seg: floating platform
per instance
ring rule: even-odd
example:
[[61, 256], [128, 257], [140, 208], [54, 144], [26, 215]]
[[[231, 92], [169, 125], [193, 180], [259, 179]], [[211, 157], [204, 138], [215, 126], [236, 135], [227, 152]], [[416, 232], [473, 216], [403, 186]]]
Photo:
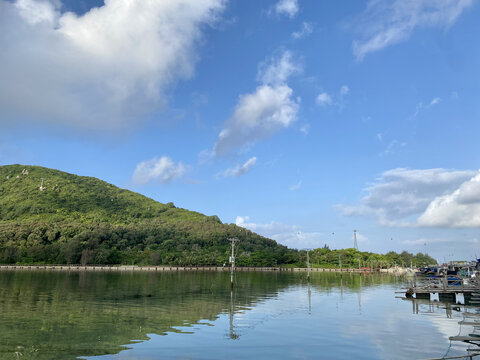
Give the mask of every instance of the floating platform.
[[396, 293], [400, 294], [404, 294], [408, 298], [412, 298], [426, 300], [436, 300], [444, 302], [461, 303], [467, 305], [480, 305], [480, 302], [476, 301], [472, 294], [479, 290], [473, 289], [459, 289], [449, 290], [438, 289], [424, 290], [418, 291], [415, 289], [410, 288], [405, 291], [397, 291]]

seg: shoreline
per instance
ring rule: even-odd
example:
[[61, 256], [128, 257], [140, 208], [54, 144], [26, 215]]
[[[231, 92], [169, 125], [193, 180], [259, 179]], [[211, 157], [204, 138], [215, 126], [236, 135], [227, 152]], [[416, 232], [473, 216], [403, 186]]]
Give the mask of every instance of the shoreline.
[[[39, 270], [62, 271], [121, 271], [125, 272], [144, 271], [154, 272], [177, 271], [204, 271], [231, 272], [231, 267], [223, 267], [207, 266], [203, 267], [193, 266], [130, 266], [126, 265], [112, 266], [100, 265], [96, 266], [64, 265], [0, 265], [0, 270]], [[307, 268], [270, 267], [236, 267], [234, 270], [240, 272], [267, 271], [308, 272]], [[310, 272], [323, 272], [356, 273], [387, 272], [386, 269], [359, 269], [351, 268], [347, 269], [325, 268], [310, 268]]]

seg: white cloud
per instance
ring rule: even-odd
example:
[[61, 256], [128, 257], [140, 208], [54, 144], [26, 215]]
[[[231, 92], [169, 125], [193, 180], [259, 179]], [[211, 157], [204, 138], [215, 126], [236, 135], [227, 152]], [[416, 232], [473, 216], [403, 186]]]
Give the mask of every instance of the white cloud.
[[299, 73], [301, 69], [299, 65], [293, 61], [292, 55], [290, 51], [284, 51], [281, 56], [277, 58], [273, 57], [265, 61], [260, 64], [258, 74], [256, 79], [265, 85], [275, 86], [285, 84], [290, 77], [295, 74]]
[[390, 0], [386, 1], [370, 0], [365, 10], [361, 15], [357, 24], [361, 39], [353, 42], [353, 50], [355, 57], [359, 60], [363, 59], [368, 53], [377, 51], [391, 45], [396, 44], [407, 39], [416, 28], [421, 27], [428, 27], [447, 28], [453, 24], [465, 9], [472, 5], [473, 0]]
[[417, 223], [421, 226], [452, 227], [480, 227], [480, 172], [476, 176], [465, 182], [457, 189], [450, 193], [436, 197], [428, 206], [424, 212], [419, 218]]
[[441, 98], [440, 97], [436, 97], [434, 98], [433, 98], [429, 104], [429, 107], [433, 106], [440, 103], [441, 102]]
[[417, 239], [411, 240], [406, 240], [402, 242], [403, 244], [412, 245], [424, 245], [424, 246], [433, 244], [446, 243], [450, 243], [454, 241], [453, 239], [449, 238], [421, 238]]
[[[392, 140], [385, 149], [378, 155], [382, 156], [386, 156], [391, 154], [397, 151], [402, 148], [406, 147], [408, 143], [396, 140]], [[382, 138], [380, 135], [379, 139], [381, 142], [381, 138]], [[377, 136], [378, 138], [378, 133]]]
[[368, 242], [368, 237], [362, 234], [357, 231], [356, 233], [357, 239], [358, 242], [362, 243], [364, 242]]
[[300, 131], [305, 135], [308, 135], [310, 128], [310, 124], [309, 125], [308, 123], [303, 125], [300, 127]]
[[[339, 90], [338, 95], [337, 95], [333, 97], [329, 94], [327, 92], [323, 92], [317, 95], [316, 100], [317, 105], [324, 107], [328, 106], [333, 105], [341, 109], [343, 108], [343, 101], [345, 97], [349, 94], [350, 90], [348, 86], [346, 85], [342, 85]], [[336, 99], [334, 102], [334, 98]]]
[[181, 177], [186, 173], [186, 167], [181, 163], [175, 164], [173, 160], [166, 156], [162, 156], [160, 159], [156, 158], [140, 162], [137, 166], [133, 174], [132, 179], [135, 184], [142, 185], [152, 182], [158, 182], [164, 184]]
[[51, 2], [46, 0], [42, 1], [38, 0], [17, 0], [14, 5], [23, 19], [30, 24], [34, 25], [40, 23], [54, 24], [58, 19], [60, 15], [57, 9], [59, 4], [55, 4]]
[[223, 173], [219, 174], [224, 177], [239, 177], [245, 174], [255, 165], [257, 161], [257, 157], [253, 157], [249, 159], [242, 165], [238, 165], [233, 168], [230, 168], [226, 169]]
[[350, 90], [348, 86], [346, 85], [342, 85], [344, 86], [341, 86], [340, 90], [340, 94], [341, 96], [345, 96], [348, 95], [348, 94]]
[[316, 101], [319, 106], [324, 106], [331, 105], [333, 102], [329, 94], [325, 92], [322, 93], [321, 93], [316, 97]]
[[374, 183], [366, 188], [367, 195], [361, 199], [360, 204], [352, 206], [338, 205], [337, 208], [341, 210], [344, 215], [375, 216], [381, 225], [393, 226], [406, 225], [413, 226], [417, 224], [410, 217], [417, 216], [424, 212], [436, 198], [450, 194], [460, 187], [463, 183], [469, 180], [478, 173], [474, 171], [460, 171], [441, 169], [414, 170], [398, 168], [384, 172]]
[[409, 118], [412, 119], [413, 119], [419, 115], [423, 110], [428, 109], [434, 106], [439, 104], [442, 100], [440, 97], [434, 97], [426, 106], [423, 102], [419, 102], [416, 107], [415, 110], [414, 114]]
[[241, 149], [261, 139], [271, 136], [280, 130], [289, 127], [296, 119], [299, 106], [299, 99], [292, 98], [293, 90], [285, 83], [291, 75], [299, 71], [299, 67], [293, 63], [291, 53], [286, 50], [280, 58], [273, 59], [268, 63], [263, 63], [260, 67], [258, 78], [261, 83], [252, 94], [241, 95], [231, 118], [227, 120], [219, 135], [213, 151], [213, 155], [225, 155], [236, 149]]
[[265, 224], [259, 224], [251, 222], [249, 216], [237, 216], [236, 221], [236, 225], [246, 228], [263, 236], [273, 239], [282, 244], [292, 248], [302, 249], [309, 248], [318, 248], [323, 246], [322, 239], [322, 233], [318, 232], [303, 232], [300, 227], [296, 225], [288, 225], [278, 222], [273, 221]]
[[313, 31], [313, 27], [312, 23], [307, 22], [303, 22], [301, 27], [300, 30], [296, 31], [291, 34], [292, 38], [297, 39], [301, 39], [306, 37], [312, 33]]
[[302, 185], [302, 181], [301, 180], [295, 184], [291, 185], [289, 188], [290, 191], [295, 191], [300, 189]]
[[177, 80], [192, 77], [196, 58], [195, 45], [201, 37], [203, 25], [214, 23], [223, 7], [224, 0], [174, 0], [154, 1], [132, 0], [106, 0], [103, 6], [95, 8], [80, 16], [70, 12], [61, 13], [61, 2], [56, 0], [20, 0], [12, 1], [0, 0], [0, 47], [2, 51], [0, 64], [0, 122], [36, 121], [62, 123], [90, 129], [116, 129], [128, 126], [145, 115], [161, 108], [165, 101], [164, 93], [167, 87]]
[[285, 15], [291, 18], [295, 17], [295, 16], [298, 12], [299, 11], [298, 0], [280, 0], [275, 4], [274, 8], [275, 12], [280, 15]]

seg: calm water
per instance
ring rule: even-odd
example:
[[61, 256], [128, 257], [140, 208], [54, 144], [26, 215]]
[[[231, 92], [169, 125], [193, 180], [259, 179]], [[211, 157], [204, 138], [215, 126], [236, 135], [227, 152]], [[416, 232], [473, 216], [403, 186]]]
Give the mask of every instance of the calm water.
[[305, 274], [293, 273], [238, 273], [236, 278], [237, 288], [230, 293], [229, 274], [209, 272], [151, 273], [89, 273], [1, 271], [0, 279], [0, 359], [89, 359], [93, 360], [134, 359], [409, 359], [422, 359], [465, 354], [466, 345], [449, 342], [448, 337], [474, 331], [466, 327], [461, 328], [458, 322], [463, 319], [465, 307], [453, 311], [444, 304], [415, 303], [395, 298], [394, 291], [404, 285], [401, 280], [391, 276], [314, 273], [308, 286]]

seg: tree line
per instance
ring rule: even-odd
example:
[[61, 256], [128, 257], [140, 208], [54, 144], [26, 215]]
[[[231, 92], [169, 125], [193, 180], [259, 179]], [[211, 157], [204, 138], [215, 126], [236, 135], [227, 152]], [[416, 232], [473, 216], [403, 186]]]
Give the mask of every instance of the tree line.
[[[154, 223], [147, 221], [124, 225], [101, 223], [52, 222], [0, 223], [0, 264], [68, 264], [91, 265], [115, 265], [119, 264], [136, 265], [218, 266], [228, 263], [230, 251], [229, 238], [235, 237], [241, 240], [236, 247], [236, 265], [241, 266], [306, 266], [306, 252], [288, 248], [264, 237], [232, 224], [218, 224], [215, 219], [196, 226], [185, 224]], [[327, 246], [310, 251], [310, 265], [320, 267], [373, 267], [377, 268], [398, 265], [408, 265], [423, 266], [437, 262], [426, 254], [411, 254], [407, 252], [380, 254], [359, 251], [354, 249], [331, 250]]]

